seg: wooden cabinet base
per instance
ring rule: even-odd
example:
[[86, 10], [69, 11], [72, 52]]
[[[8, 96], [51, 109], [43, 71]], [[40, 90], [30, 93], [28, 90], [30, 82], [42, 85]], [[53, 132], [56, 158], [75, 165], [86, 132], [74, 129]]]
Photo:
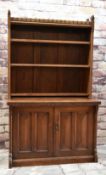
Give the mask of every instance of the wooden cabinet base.
[[13, 160], [12, 165], [13, 166], [23, 166], [38, 165], [44, 165], [59, 164], [63, 164], [74, 163], [78, 163], [91, 162], [95, 162], [95, 158], [92, 156], [79, 156], [79, 158], [74, 156], [72, 157], [57, 157], [45, 158], [29, 159], [25, 159]]
[[62, 100], [62, 98], [58, 99], [49, 99], [51, 98], [40, 101], [32, 100], [32, 102], [24, 101], [16, 101], [12, 100], [9, 102], [10, 108], [10, 141], [11, 139], [10, 146], [10, 167], [15, 166], [38, 165], [56, 164], [67, 163], [73, 163], [92, 162], [96, 161], [96, 133], [97, 115], [97, 111], [99, 102], [92, 99], [71, 99], [67, 98]]

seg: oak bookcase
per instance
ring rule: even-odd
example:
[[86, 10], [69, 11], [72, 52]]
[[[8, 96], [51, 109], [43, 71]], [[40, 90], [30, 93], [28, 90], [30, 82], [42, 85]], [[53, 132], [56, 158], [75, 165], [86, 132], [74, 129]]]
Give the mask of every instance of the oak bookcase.
[[8, 41], [9, 53], [8, 57], [9, 63], [8, 67], [9, 73], [9, 89], [8, 93], [9, 97], [8, 101], [10, 113], [10, 157], [9, 159], [10, 167], [15, 166], [33, 165], [66, 163], [87, 162], [95, 161], [97, 159], [96, 150], [96, 131], [97, 109], [100, 102], [91, 98], [92, 74], [93, 41], [94, 17], [86, 21], [73, 21], [51, 20], [37, 19], [15, 18], [11, 17], [10, 12], [8, 14]]

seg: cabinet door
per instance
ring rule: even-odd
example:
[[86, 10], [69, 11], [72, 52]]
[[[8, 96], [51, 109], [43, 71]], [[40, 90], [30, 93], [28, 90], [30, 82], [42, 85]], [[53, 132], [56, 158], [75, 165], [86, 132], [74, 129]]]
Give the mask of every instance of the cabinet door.
[[53, 122], [53, 112], [51, 108], [43, 107], [31, 107], [25, 106], [23, 107], [16, 107], [12, 109], [12, 119], [13, 117], [12, 124], [12, 140], [13, 154], [13, 158], [28, 158], [43, 157], [47, 157], [52, 155], [52, 148], [53, 142], [52, 144], [53, 138], [52, 124]]
[[79, 156], [92, 155], [94, 154], [95, 140], [95, 130], [96, 124], [95, 126], [96, 121], [96, 117], [95, 112], [93, 107], [88, 107], [84, 106], [82, 107], [60, 107], [56, 108], [55, 113], [55, 156]]

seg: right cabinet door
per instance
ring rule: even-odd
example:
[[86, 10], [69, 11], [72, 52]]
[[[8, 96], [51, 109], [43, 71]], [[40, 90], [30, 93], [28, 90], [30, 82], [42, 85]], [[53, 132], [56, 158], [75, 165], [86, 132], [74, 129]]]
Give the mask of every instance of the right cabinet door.
[[62, 107], [59, 107], [55, 108], [55, 121], [54, 126], [55, 130], [55, 140], [54, 144], [55, 156], [93, 156], [95, 151], [95, 136], [96, 124], [96, 120], [95, 107], [90, 106], [64, 107], [60, 106]]

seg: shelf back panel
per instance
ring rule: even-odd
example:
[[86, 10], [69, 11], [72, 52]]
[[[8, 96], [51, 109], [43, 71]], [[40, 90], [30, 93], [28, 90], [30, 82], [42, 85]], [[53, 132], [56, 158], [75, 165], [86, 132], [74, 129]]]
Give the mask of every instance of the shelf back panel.
[[12, 53], [11, 58], [12, 56], [12, 63], [26, 63], [48, 64], [82, 64], [86, 65], [88, 64], [89, 56], [89, 46], [87, 45], [67, 45], [49, 44], [41, 44], [23, 43], [13, 43], [12, 46]]
[[12, 68], [12, 82], [11, 86], [12, 86], [11, 92], [14, 93], [89, 93], [87, 92], [89, 73], [89, 69], [85, 69], [79, 68], [78, 70], [74, 68], [68, 68], [70, 69], [64, 68], [46, 68], [42, 67], [44, 68], [23, 68], [25, 69], [19, 68]]
[[18, 68], [13, 68], [11, 71], [11, 91], [14, 92], [18, 92], [16, 93], [20, 92], [22, 93], [26, 92], [30, 92], [28, 93], [32, 92], [33, 84], [33, 69], [31, 68], [24, 68], [26, 69], [21, 68], [17, 69]]
[[56, 26], [58, 27], [42, 26], [26, 26], [28, 27], [21, 25], [12, 25], [11, 29], [11, 34], [12, 38], [30, 39], [34, 39], [51, 40], [73, 40], [78, 41], [76, 40], [81, 41], [89, 41], [90, 39], [90, 30], [92, 29], [88, 28], [71, 28], [67, 27], [69, 28], [60, 27]]

